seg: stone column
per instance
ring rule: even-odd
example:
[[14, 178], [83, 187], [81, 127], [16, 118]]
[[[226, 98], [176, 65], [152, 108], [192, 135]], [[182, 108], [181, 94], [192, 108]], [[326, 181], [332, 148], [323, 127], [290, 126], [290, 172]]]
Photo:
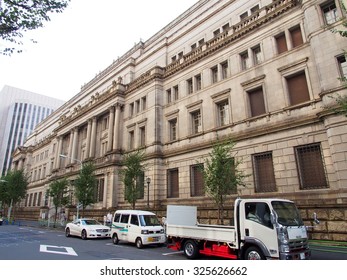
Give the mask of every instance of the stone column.
[[107, 202], [108, 186], [108, 181], [109, 173], [106, 173], [104, 179], [104, 186], [103, 201], [103, 208], [107, 208]]
[[60, 167], [60, 162], [61, 158], [60, 157], [62, 146], [62, 136], [59, 136], [58, 138], [58, 142], [55, 158], [55, 169], [61, 168]]
[[114, 127], [113, 145], [113, 149], [118, 150], [120, 150], [120, 136], [122, 133], [122, 126], [120, 118], [121, 114], [121, 110], [122, 108], [121, 104], [117, 103], [116, 106], [115, 120]]
[[91, 134], [91, 138], [90, 141], [91, 139], [90, 152], [89, 157], [94, 157], [95, 155], [96, 138], [96, 132], [97, 118], [95, 117], [93, 117], [92, 122]]
[[73, 130], [73, 134], [72, 147], [72, 151], [71, 158], [72, 158], [70, 163], [76, 163], [76, 160], [77, 144], [78, 131], [78, 127], [75, 127]]
[[108, 138], [108, 142], [107, 151], [109, 152], [113, 150], [113, 142], [114, 126], [114, 122], [115, 122], [114, 118], [115, 107], [113, 106], [112, 105], [109, 109], [109, 121]]
[[65, 166], [67, 165], [66, 162], [70, 163], [70, 165], [73, 161], [72, 156], [73, 140], [74, 130], [73, 128], [70, 132], [69, 144], [68, 157], [67, 159], [66, 157]]
[[91, 132], [92, 120], [90, 119], [88, 120], [87, 131], [86, 147], [84, 159], [88, 158], [90, 155], [90, 148], [91, 136]]

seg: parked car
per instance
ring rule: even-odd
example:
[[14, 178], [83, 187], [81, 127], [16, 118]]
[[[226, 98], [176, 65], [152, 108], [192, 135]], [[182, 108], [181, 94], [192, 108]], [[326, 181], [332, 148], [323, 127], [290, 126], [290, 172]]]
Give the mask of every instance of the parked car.
[[82, 238], [82, 239], [93, 238], [110, 238], [111, 236], [110, 227], [103, 225], [96, 220], [94, 219], [86, 218], [82, 218], [76, 220], [72, 222], [67, 223], [65, 227], [65, 233], [66, 237], [72, 236], [78, 236]]

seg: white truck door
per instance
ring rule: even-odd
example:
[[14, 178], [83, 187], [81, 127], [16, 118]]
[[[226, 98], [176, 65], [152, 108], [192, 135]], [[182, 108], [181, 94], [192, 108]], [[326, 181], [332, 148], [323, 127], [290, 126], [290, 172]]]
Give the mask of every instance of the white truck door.
[[240, 236], [242, 240], [251, 239], [257, 240], [264, 244], [270, 253], [271, 257], [278, 257], [278, 246], [277, 233], [275, 228], [272, 224], [270, 218], [270, 209], [269, 205], [265, 202], [251, 201], [242, 201], [240, 207]]

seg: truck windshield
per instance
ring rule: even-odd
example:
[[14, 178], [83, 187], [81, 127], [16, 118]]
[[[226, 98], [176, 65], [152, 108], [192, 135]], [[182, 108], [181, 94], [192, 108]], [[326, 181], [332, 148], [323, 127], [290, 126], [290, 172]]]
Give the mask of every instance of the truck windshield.
[[140, 218], [140, 222], [141, 226], [159, 226], [160, 224], [159, 220], [158, 219], [155, 215], [141, 215], [139, 216]]
[[295, 204], [290, 202], [280, 201], [273, 201], [272, 204], [273, 208], [277, 214], [278, 216], [278, 223], [284, 226], [302, 226], [304, 225], [299, 212]]

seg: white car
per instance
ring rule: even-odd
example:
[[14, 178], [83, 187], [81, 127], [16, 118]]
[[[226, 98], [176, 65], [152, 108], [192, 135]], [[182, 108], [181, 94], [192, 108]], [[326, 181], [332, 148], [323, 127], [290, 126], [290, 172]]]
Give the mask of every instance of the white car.
[[110, 238], [111, 236], [110, 227], [103, 225], [96, 220], [94, 219], [86, 218], [82, 218], [66, 224], [65, 229], [65, 233], [66, 237], [72, 236], [79, 236], [83, 239], [92, 238]]

